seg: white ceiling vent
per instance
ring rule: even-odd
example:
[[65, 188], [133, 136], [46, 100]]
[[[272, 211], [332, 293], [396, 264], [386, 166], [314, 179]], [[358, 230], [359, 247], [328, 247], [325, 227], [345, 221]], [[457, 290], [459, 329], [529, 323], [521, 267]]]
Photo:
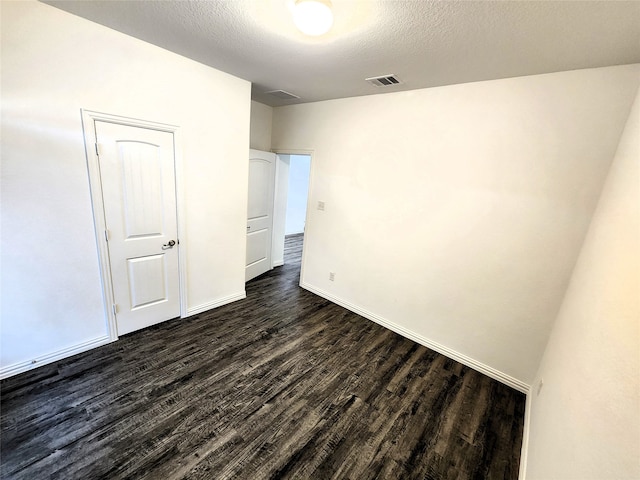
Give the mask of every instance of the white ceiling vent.
[[385, 75], [381, 76], [366, 78], [365, 80], [375, 86], [379, 87], [383, 87], [397, 85], [402, 83], [394, 74]]
[[276, 90], [272, 91], [269, 91], [264, 93], [271, 95], [280, 99], [286, 100], [295, 99], [299, 99], [300, 97], [296, 95], [290, 93], [283, 90]]

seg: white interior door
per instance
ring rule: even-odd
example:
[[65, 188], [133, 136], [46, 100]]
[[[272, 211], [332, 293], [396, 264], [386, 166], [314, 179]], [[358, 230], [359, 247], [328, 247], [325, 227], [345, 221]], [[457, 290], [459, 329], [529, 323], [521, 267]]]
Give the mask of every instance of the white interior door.
[[160, 322], [180, 316], [178, 250], [175, 175], [174, 140], [173, 133], [100, 121], [96, 121], [95, 125], [106, 225], [110, 268], [113, 287], [118, 334], [122, 335]]
[[275, 176], [275, 165], [276, 157], [273, 153], [254, 150], [250, 150], [249, 169], [248, 215], [247, 226], [246, 265], [246, 281], [266, 272], [272, 268], [271, 250], [272, 240]]

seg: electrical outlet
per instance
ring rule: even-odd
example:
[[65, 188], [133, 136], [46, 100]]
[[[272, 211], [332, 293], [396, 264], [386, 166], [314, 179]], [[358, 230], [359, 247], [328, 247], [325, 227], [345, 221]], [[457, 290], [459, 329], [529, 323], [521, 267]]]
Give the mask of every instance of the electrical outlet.
[[541, 378], [538, 383], [536, 395], [538, 396], [540, 393], [544, 383], [542, 378]]
[[324, 211], [325, 209], [325, 202], [323, 201], [318, 201], [317, 205], [317, 209], [321, 211]]
[[329, 279], [330, 281], [334, 281], [335, 279], [335, 273], [333, 272], [329, 272]]

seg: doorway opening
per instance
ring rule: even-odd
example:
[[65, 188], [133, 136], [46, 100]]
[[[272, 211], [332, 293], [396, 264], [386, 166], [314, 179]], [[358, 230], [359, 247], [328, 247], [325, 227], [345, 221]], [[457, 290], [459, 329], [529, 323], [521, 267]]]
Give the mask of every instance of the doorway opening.
[[274, 218], [273, 261], [274, 267], [288, 264], [297, 265], [301, 264], [307, 215], [311, 161], [311, 154], [278, 154], [276, 168], [276, 185]]

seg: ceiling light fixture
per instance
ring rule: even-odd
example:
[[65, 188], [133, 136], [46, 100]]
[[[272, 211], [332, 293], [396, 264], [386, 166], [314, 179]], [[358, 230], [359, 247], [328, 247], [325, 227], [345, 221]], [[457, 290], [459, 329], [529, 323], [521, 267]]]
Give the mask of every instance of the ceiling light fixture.
[[331, 8], [331, 2], [328, 0], [296, 0], [293, 9], [293, 20], [298, 29], [307, 35], [314, 36], [320, 36], [327, 32], [331, 27], [333, 23], [333, 16]]

